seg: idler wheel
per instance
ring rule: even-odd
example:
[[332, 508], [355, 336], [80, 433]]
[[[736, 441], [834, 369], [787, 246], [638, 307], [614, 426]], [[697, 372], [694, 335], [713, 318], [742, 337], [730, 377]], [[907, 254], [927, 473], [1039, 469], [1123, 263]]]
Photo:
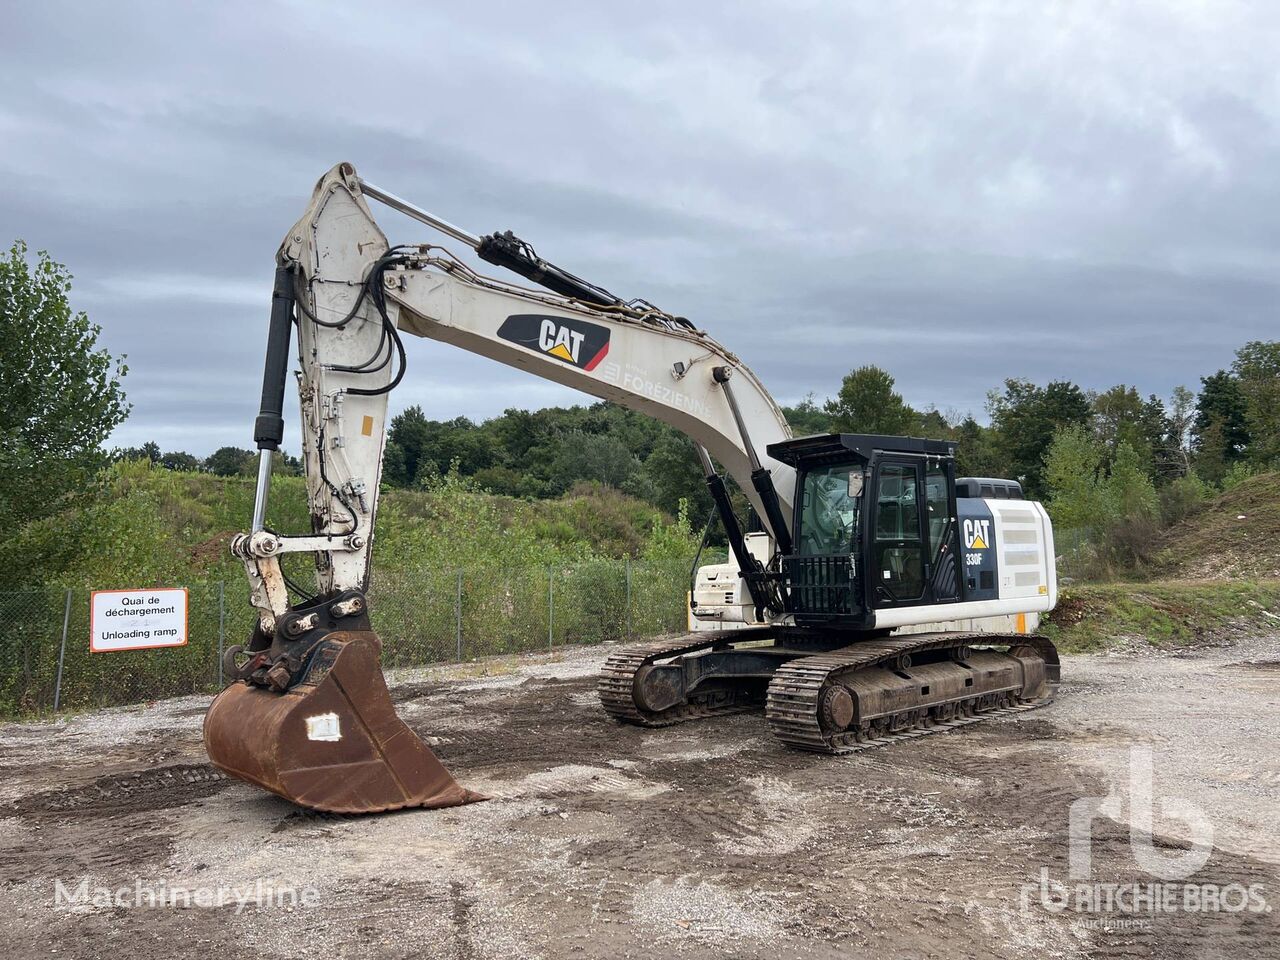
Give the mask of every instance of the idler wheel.
[[824, 728], [830, 731], [838, 731], [846, 729], [853, 721], [855, 712], [853, 698], [850, 692], [845, 687], [838, 685], [832, 685], [823, 692], [821, 699], [821, 717]]

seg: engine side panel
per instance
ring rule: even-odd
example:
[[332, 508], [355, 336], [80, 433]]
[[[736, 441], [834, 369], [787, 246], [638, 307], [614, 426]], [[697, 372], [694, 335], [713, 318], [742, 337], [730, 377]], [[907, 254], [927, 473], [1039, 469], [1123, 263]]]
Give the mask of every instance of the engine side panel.
[[969, 600], [993, 600], [999, 598], [998, 579], [998, 556], [994, 515], [989, 503], [995, 502], [976, 498], [957, 498], [957, 519], [961, 536], [961, 562], [964, 596]]

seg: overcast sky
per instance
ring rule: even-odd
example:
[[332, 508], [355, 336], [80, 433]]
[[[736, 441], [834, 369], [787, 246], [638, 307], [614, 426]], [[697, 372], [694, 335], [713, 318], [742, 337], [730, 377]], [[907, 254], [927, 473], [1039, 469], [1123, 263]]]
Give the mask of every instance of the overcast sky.
[[[982, 414], [986, 392], [1007, 377], [1070, 378], [1091, 389], [1124, 382], [1161, 395], [1228, 364], [1240, 342], [1280, 335], [1280, 4], [1215, 2], [801, 3], [237, 3], [9, 3], [0, 37], [0, 242], [19, 236], [71, 267], [75, 302], [102, 326], [105, 346], [128, 355], [132, 416], [113, 441], [206, 453], [223, 444], [252, 445], [275, 249], [324, 170], [346, 159], [370, 180], [480, 234], [512, 227], [548, 258], [626, 297], [643, 296], [709, 330], [755, 369], [780, 402], [830, 395], [850, 368], [872, 362], [891, 370], [909, 403]], [[407, 381], [391, 398], [393, 411], [419, 402], [432, 418], [489, 417], [506, 408], [582, 402], [581, 395], [436, 343], [411, 340]], [[375, 208], [393, 242], [428, 238], [423, 226]], [[297, 452], [296, 405], [290, 404], [289, 448]]]

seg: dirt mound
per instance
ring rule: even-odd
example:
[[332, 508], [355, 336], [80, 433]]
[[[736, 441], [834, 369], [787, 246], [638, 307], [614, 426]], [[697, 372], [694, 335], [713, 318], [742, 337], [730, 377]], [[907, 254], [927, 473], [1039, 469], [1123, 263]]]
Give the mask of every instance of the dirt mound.
[[1210, 501], [1197, 513], [1166, 531], [1162, 536], [1154, 554], [1154, 563], [1162, 576], [1184, 579], [1280, 578], [1280, 473], [1273, 472], [1252, 477]]
[[167, 809], [202, 798], [224, 788], [228, 783], [227, 778], [217, 770], [202, 764], [178, 764], [152, 770], [108, 775], [80, 787], [49, 790], [23, 798], [5, 811], [24, 815], [85, 813], [98, 816], [124, 810], [134, 813], [158, 809]]

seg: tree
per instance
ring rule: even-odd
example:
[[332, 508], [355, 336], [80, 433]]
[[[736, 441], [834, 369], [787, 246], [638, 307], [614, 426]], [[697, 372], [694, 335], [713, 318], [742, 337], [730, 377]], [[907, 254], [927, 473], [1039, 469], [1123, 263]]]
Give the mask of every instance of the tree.
[[205, 460], [204, 467], [207, 471], [215, 475], [226, 477], [242, 475], [248, 472], [256, 471], [256, 456], [252, 451], [231, 446], [225, 446], [218, 449]]
[[1236, 377], [1223, 369], [1201, 380], [1202, 387], [1197, 403], [1193, 434], [1197, 470], [1203, 478], [1213, 483], [1219, 483], [1233, 464], [1243, 459], [1251, 438], [1246, 417], [1246, 402]]
[[408, 487], [411, 478], [408, 472], [405, 452], [396, 441], [389, 437], [384, 448], [381, 482], [389, 486], [398, 487]]
[[823, 408], [831, 419], [831, 430], [841, 432], [896, 435], [910, 434], [918, 427], [920, 417], [894, 390], [895, 379], [887, 372], [873, 364], [858, 368], [845, 376], [837, 397], [826, 402]]
[[953, 438], [955, 430], [945, 414], [933, 407], [917, 415], [917, 422], [912, 430], [924, 438], [948, 440]]
[[798, 437], [829, 433], [831, 429], [830, 419], [827, 413], [815, 403], [814, 395], [810, 393], [795, 406], [782, 406], [782, 411], [791, 429], [794, 436]]
[[556, 454], [552, 463], [550, 480], [554, 491], [558, 494], [566, 491], [578, 481], [593, 481], [621, 490], [632, 477], [640, 471], [640, 464], [627, 444], [610, 434], [565, 433], [558, 438]]
[[202, 467], [199, 459], [189, 453], [178, 451], [164, 453], [159, 459], [159, 465], [166, 469], [182, 472], [196, 472]]
[[420, 406], [414, 405], [392, 418], [388, 433], [388, 448], [384, 458], [384, 477], [391, 486], [428, 485], [436, 478], [456, 469], [460, 476], [471, 476], [494, 462], [493, 444], [476, 424], [463, 416], [447, 422], [428, 420]]
[[68, 301], [72, 275], [44, 251], [38, 252], [34, 266], [28, 262], [26, 244], [18, 240], [0, 260], [0, 428], [0, 525], [7, 527], [54, 511], [64, 496], [86, 486], [86, 480], [102, 461], [101, 447], [114, 428], [125, 420], [130, 409], [119, 381], [128, 372], [123, 357], [116, 358], [98, 344], [101, 327], [91, 323], [85, 311], [73, 312]]
[[[1127, 442], [1121, 440], [1111, 458], [1110, 471], [1105, 466], [1108, 451], [1103, 441], [1084, 424], [1064, 426], [1057, 431], [1045, 457], [1044, 480], [1050, 496], [1048, 509], [1055, 524], [1064, 535], [1063, 543], [1076, 538], [1079, 546], [1090, 545], [1093, 560], [1102, 566], [1093, 573], [1110, 572], [1113, 564], [1130, 565], [1146, 556], [1155, 540], [1159, 502], [1152, 480], [1144, 469], [1139, 456]], [[1065, 536], [1070, 530], [1083, 535], [1082, 539]]]
[[1107, 501], [1102, 484], [1105, 447], [1084, 425], [1075, 424], [1065, 426], [1057, 430], [1045, 456], [1044, 481], [1049, 500], [1048, 510], [1055, 525], [1063, 530], [1093, 530], [1107, 522]]
[[971, 416], [966, 416], [955, 429], [954, 436], [957, 443], [956, 453], [957, 463], [956, 468], [958, 476], [1001, 477], [1010, 474], [996, 448], [996, 438], [993, 430], [981, 425]]
[[1088, 425], [1092, 406], [1083, 391], [1072, 382], [1054, 381], [1042, 388], [1024, 379], [1006, 379], [1004, 394], [993, 391], [988, 397], [988, 406], [996, 436], [996, 449], [1007, 470], [1022, 481], [1029, 495], [1036, 496], [1045, 493], [1043, 477], [1043, 458], [1053, 440], [1055, 432], [1062, 427]]
[[1251, 341], [1238, 349], [1232, 367], [1245, 407], [1244, 414], [1250, 436], [1248, 455], [1252, 462], [1265, 468], [1280, 461], [1280, 341]]
[[1157, 453], [1162, 450], [1168, 424], [1163, 404], [1155, 395], [1143, 400], [1136, 388], [1120, 384], [1092, 398], [1094, 432], [1107, 449], [1108, 463], [1113, 460], [1120, 444], [1128, 444], [1137, 457], [1144, 471], [1150, 475], [1154, 473]]
[[1110, 515], [1118, 519], [1151, 521], [1157, 516], [1159, 503], [1155, 488], [1136, 451], [1126, 441], [1121, 441], [1116, 450], [1105, 487]]
[[114, 454], [115, 460], [146, 460], [153, 464], [159, 463], [163, 457], [160, 448], [154, 441], [148, 441], [140, 447], [134, 447], [119, 449]]
[[690, 440], [672, 429], [659, 442], [644, 463], [643, 469], [652, 503], [672, 516], [679, 514], [681, 500], [685, 501], [692, 516], [700, 523], [712, 507], [712, 501], [706, 485], [706, 480]]
[[1192, 431], [1194, 423], [1196, 398], [1194, 393], [1183, 385], [1174, 388], [1168, 409], [1167, 428], [1159, 465], [1176, 477], [1185, 477], [1191, 475], [1192, 453]]

